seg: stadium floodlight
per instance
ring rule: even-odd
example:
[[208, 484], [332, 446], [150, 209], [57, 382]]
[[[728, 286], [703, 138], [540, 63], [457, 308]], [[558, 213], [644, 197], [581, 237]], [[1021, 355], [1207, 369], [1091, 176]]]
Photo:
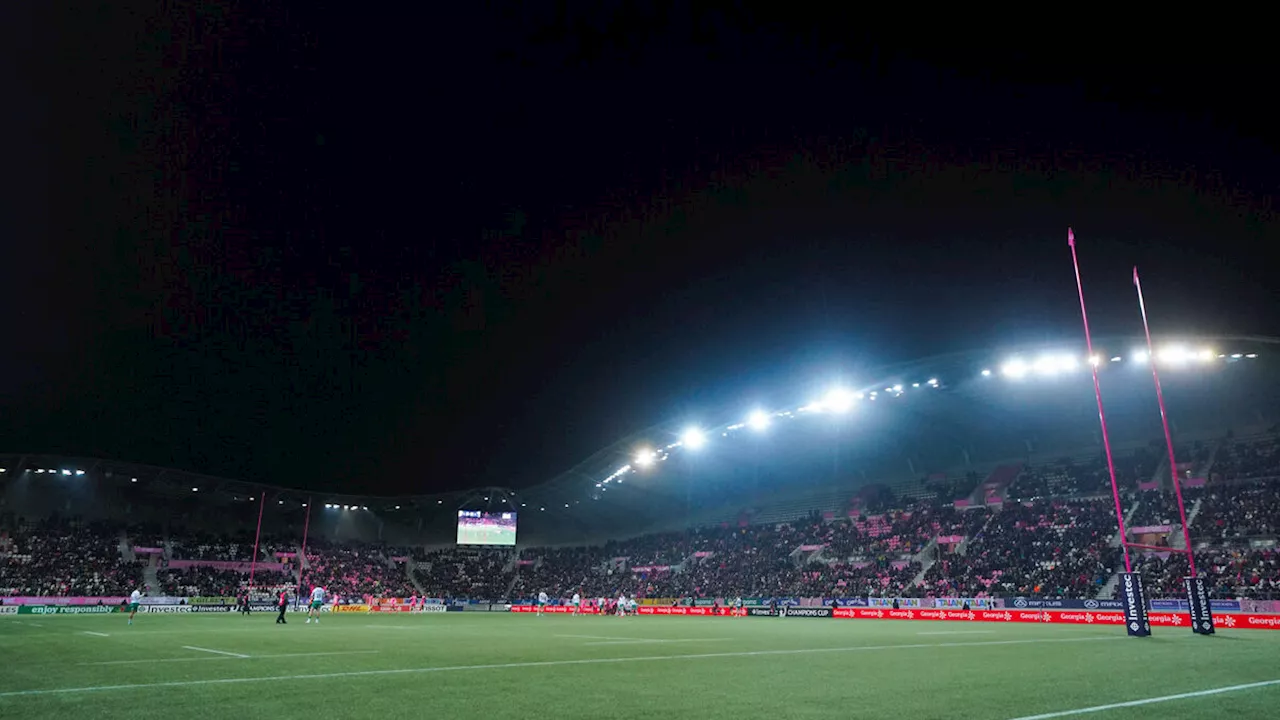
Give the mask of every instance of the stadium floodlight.
[[1094, 367], [1098, 367], [1102, 361], [1100, 356], [1096, 355], [1089, 356], [1089, 364]]
[[643, 467], [651, 466], [655, 459], [655, 454], [653, 450], [649, 449], [642, 449], [637, 454], [635, 458], [636, 465]]
[[1110, 362], [1117, 363], [1117, 362], [1121, 362], [1122, 360], [1121, 356], [1114, 356], [1110, 358]]
[[134, 477], [130, 479], [132, 483], [136, 483], [138, 478]]
[[1008, 377], [1018, 379], [1026, 376], [1028, 369], [1026, 363], [1019, 359], [1012, 359], [1004, 364], [1001, 369], [1003, 374]]
[[198, 487], [192, 487], [192, 492], [198, 492]]
[[85, 471], [83, 470], [76, 470], [75, 473], [76, 476], [81, 476], [85, 475]]
[[1158, 359], [1162, 362], [1171, 364], [1184, 362], [1192, 356], [1184, 347], [1175, 345], [1162, 348], [1158, 354]]
[[705, 434], [700, 428], [694, 427], [690, 427], [683, 432], [682, 441], [683, 445], [691, 449], [695, 450], [704, 446], [706, 442], [706, 438]]
[[918, 388], [920, 387], [920, 383], [916, 382], [917, 383], [913, 383], [912, 386], [914, 388]]
[[751, 413], [748, 419], [748, 424], [753, 430], [762, 431], [768, 428], [770, 419], [768, 414], [761, 410], [756, 410]]
[[1132, 353], [1130, 357], [1134, 362], [1139, 363], [1145, 363], [1148, 359], [1147, 352], [1139, 350]]
[[1259, 356], [1258, 355], [1257, 353], [1249, 353], [1244, 356], [1248, 359], [1255, 359]]
[[854, 399], [854, 395], [846, 389], [842, 388], [834, 388], [826, 394], [821, 406], [826, 409], [838, 413], [845, 413], [852, 409]]
[[938, 387], [939, 383], [938, 378], [930, 378], [927, 382], [927, 384], [933, 387]]
[[63, 468], [62, 473], [65, 476], [69, 476], [73, 473], [69, 470]]
[[903, 386], [899, 384], [895, 385], [891, 389], [891, 391], [897, 393], [901, 394], [903, 391]]
[[366, 511], [369, 509], [367, 506], [362, 506], [362, 509]]
[[1199, 351], [1198, 359], [1203, 362], [1210, 362], [1215, 359], [1216, 355], [1212, 349], [1206, 348]]
[[401, 507], [400, 505], [396, 505], [395, 507], [394, 505], [394, 509], [398, 510], [402, 508]]
[[983, 369], [980, 374], [984, 377], [990, 377], [992, 373], [990, 369]]

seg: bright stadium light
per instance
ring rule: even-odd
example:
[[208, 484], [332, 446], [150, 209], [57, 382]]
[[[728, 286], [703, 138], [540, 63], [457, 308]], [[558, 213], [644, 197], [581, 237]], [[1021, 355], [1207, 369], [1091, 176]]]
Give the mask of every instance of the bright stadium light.
[[984, 377], [990, 377], [992, 373], [990, 369], [983, 369], [980, 374]]
[[706, 437], [704, 433], [701, 429], [694, 427], [686, 429], [682, 437], [683, 446], [696, 450], [704, 446], [706, 442]]
[[62, 470], [62, 475], [67, 476], [69, 476], [73, 473], [69, 470], [65, 469]]
[[1089, 363], [1094, 367], [1098, 367], [1101, 363], [1101, 358], [1097, 355], [1092, 355], [1089, 359]]
[[1110, 358], [1110, 362], [1117, 363], [1122, 361], [1122, 360], [1121, 356], [1114, 356]]
[[76, 470], [75, 473], [76, 476], [81, 476], [85, 475], [85, 471], [83, 470]]
[[653, 451], [649, 449], [643, 449], [636, 454], [635, 461], [636, 465], [643, 467], [648, 467], [655, 461], [655, 455]]
[[1203, 362], [1210, 362], [1215, 359], [1216, 355], [1212, 349], [1206, 348], [1200, 351], [1198, 355], [1198, 359]]
[[935, 378], [930, 378], [927, 382], [927, 384], [933, 387], [938, 387], [939, 381]]
[[748, 424], [753, 430], [762, 431], [768, 427], [770, 420], [768, 414], [760, 410], [756, 410], [751, 413], [748, 419]]
[[1249, 353], [1244, 356], [1248, 359], [1255, 359], [1258, 357], [1257, 353]]
[[1144, 363], [1148, 360], [1148, 356], [1146, 352], [1140, 350], [1132, 353], [1131, 356], [1132, 360], [1137, 363]]
[[899, 384], [894, 386], [890, 389], [894, 392], [899, 394], [903, 392], [903, 386]]
[[1024, 377], [1027, 373], [1028, 369], [1026, 363], [1019, 359], [1014, 359], [1005, 363], [1002, 368], [1002, 372], [1005, 376], [1016, 379]]
[[845, 413], [851, 410], [854, 402], [854, 394], [845, 388], [834, 388], [827, 393], [822, 403], [822, 407], [833, 412], [840, 413]]

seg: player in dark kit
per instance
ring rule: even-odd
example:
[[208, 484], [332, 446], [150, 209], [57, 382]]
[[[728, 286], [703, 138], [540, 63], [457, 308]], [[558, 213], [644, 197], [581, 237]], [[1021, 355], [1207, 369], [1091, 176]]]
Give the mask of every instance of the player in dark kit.
[[245, 592], [241, 599], [241, 612], [242, 616], [249, 615], [251, 611], [250, 606], [249, 594]]
[[279, 612], [279, 614], [275, 624], [288, 624], [285, 618], [285, 614], [288, 606], [288, 592], [283, 590], [279, 594], [277, 601], [277, 605]]

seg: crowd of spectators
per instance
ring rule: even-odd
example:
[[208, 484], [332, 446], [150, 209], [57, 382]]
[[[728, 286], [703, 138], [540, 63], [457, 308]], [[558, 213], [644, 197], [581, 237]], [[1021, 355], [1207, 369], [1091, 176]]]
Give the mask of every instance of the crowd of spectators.
[[73, 523], [54, 518], [31, 526], [19, 526], [8, 531], [7, 550], [0, 559], [0, 596], [124, 596], [140, 585], [142, 580], [142, 563], [124, 561], [120, 551], [120, 530], [109, 525]]
[[[182, 569], [167, 569], [157, 572], [159, 594], [170, 596], [238, 597], [249, 588], [249, 573], [199, 566]], [[293, 573], [274, 571], [255, 570], [253, 574], [253, 587], [256, 592], [264, 592], [276, 588], [296, 586], [296, 577]]]
[[505, 598], [512, 576], [507, 570], [512, 558], [512, 552], [507, 550], [492, 550], [470, 549], [466, 550], [442, 550], [425, 554], [414, 570], [416, 578], [428, 596], [439, 597], [455, 597], [498, 601]]
[[1007, 504], [986, 528], [968, 543], [964, 554], [954, 553], [942, 556], [927, 572], [919, 590], [931, 595], [976, 597], [1002, 595], [1092, 597], [1113, 573], [1116, 550], [1109, 545], [1115, 534], [1114, 511], [1106, 499], [1068, 500], [1049, 499]]
[[[588, 596], [693, 597], [1015, 596], [1094, 597], [1119, 568], [1114, 506], [1105, 462], [1063, 460], [1025, 467], [1002, 506], [956, 509], [949, 500], [977, 476], [935, 489], [943, 496], [909, 503], [886, 500], [891, 509], [831, 519], [817, 514], [788, 523], [732, 525], [646, 535], [593, 547], [566, 548], [434, 550], [312, 540], [304, 582], [326, 586], [337, 597], [416, 595], [500, 601], [546, 593], [558, 597], [580, 593]], [[1191, 530], [1201, 573], [1211, 578], [1218, 596], [1273, 597], [1280, 593], [1276, 550], [1269, 545], [1280, 531], [1280, 445], [1273, 434], [1244, 441], [1230, 439], [1217, 448], [1203, 444], [1181, 448], [1178, 454], [1199, 468], [1215, 457], [1207, 487], [1183, 489], [1188, 511], [1197, 503]], [[122, 560], [121, 539], [127, 534], [133, 547], [169, 547], [171, 559], [249, 562], [253, 557], [253, 537], [187, 533], [176, 535], [148, 526], [112, 527], [53, 520], [31, 527], [7, 521], [11, 528], [0, 539], [0, 592], [11, 595], [124, 595], [141, 581], [141, 565]], [[1130, 527], [1178, 523], [1174, 496], [1162, 491], [1137, 491], [1137, 482], [1150, 481], [1161, 458], [1145, 448], [1120, 459], [1116, 466], [1125, 488], [1124, 507], [1138, 507], [1127, 520]], [[245, 573], [207, 568], [172, 569], [161, 559], [158, 591], [176, 595], [235, 595], [246, 586]], [[1187, 557], [1175, 552], [1135, 552], [1137, 566], [1148, 578], [1153, 594], [1179, 594]], [[257, 562], [277, 561], [276, 553], [297, 550], [295, 538], [262, 536]], [[297, 574], [256, 570], [254, 586], [294, 585]], [[407, 557], [415, 569], [411, 576], [395, 557]], [[933, 545], [937, 537], [960, 539]]]
[[418, 593], [408, 577], [405, 564], [391, 562], [381, 550], [372, 546], [344, 547], [327, 544], [323, 549], [317, 548], [314, 552], [309, 546], [307, 557], [309, 566], [304, 581], [305, 585], [320, 585], [336, 596], [347, 598], [356, 598], [368, 596], [407, 597]]
[[1236, 485], [1216, 485], [1206, 492], [1193, 528], [1199, 540], [1227, 542], [1253, 537], [1273, 537], [1280, 533], [1280, 482], [1256, 480]]

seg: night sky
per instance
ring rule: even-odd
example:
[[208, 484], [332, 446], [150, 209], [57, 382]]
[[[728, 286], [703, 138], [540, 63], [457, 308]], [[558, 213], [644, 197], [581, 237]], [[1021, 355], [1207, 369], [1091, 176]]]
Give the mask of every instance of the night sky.
[[415, 16], [382, 5], [257, 0], [41, 9], [6, 25], [14, 91], [6, 92], [6, 210], [0, 224], [0, 451], [106, 457], [285, 485], [355, 492], [427, 492], [479, 485], [528, 486], [548, 479], [602, 446], [656, 422], [697, 420], [751, 403], [794, 405], [796, 388], [823, 378], [856, 378], [878, 365], [963, 349], [1049, 341], [1082, 342], [1065, 228], [1075, 227], [1096, 333], [1140, 333], [1129, 270], [1140, 264], [1155, 331], [1280, 335], [1274, 303], [1278, 159], [1269, 64], [1231, 49], [1262, 45], [1217, 40], [1210, 54], [1116, 37], [966, 36], [891, 38], [882, 25], [827, 15], [803, 18], [645, 3], [588, 3], [597, 10], [478, 10], [447, 16], [424, 4]]

